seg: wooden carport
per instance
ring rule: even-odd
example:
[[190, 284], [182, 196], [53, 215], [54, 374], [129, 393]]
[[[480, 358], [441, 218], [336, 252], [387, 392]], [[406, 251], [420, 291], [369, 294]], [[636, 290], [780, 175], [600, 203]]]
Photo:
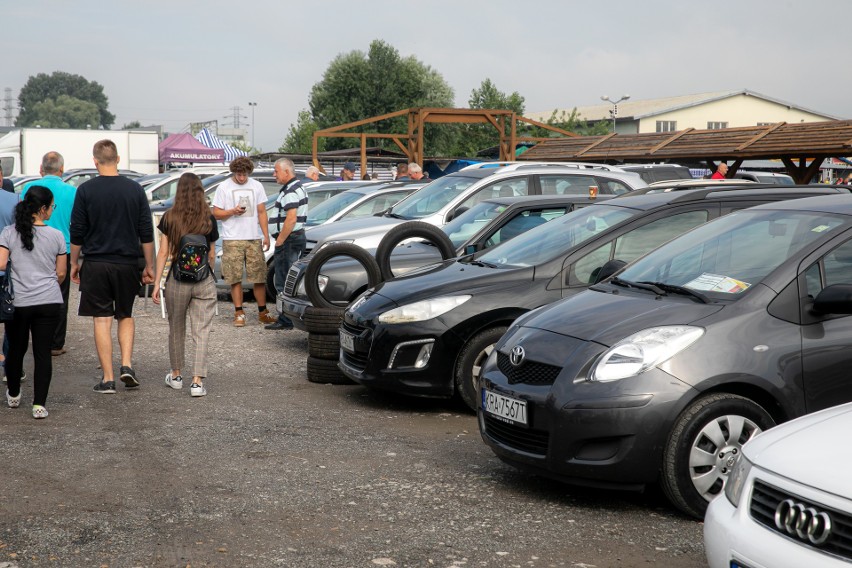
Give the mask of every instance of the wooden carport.
[[[360, 138], [360, 149], [361, 171], [366, 171], [367, 157], [366, 152], [368, 140], [387, 139], [392, 140], [402, 151], [410, 162], [416, 162], [422, 166], [424, 157], [424, 126], [428, 123], [448, 124], [453, 123], [476, 124], [491, 124], [499, 134], [500, 161], [515, 161], [515, 150], [517, 142], [526, 141], [540, 142], [551, 138], [519, 136], [517, 132], [518, 122], [539, 127], [562, 136], [577, 137], [575, 133], [523, 117], [509, 110], [481, 109], [465, 109], [418, 107], [402, 110], [316, 131], [313, 135], [312, 146], [313, 164], [322, 170], [318, 157], [318, 141], [319, 137]], [[407, 133], [353, 132], [349, 130], [373, 125], [375, 129], [380, 121], [407, 116]]]
[[809, 183], [826, 158], [852, 156], [852, 120], [789, 124], [782, 122], [764, 126], [730, 128], [715, 130], [702, 130], [688, 129], [676, 132], [639, 134], [613, 134], [599, 136], [550, 139], [538, 144], [520, 156], [519, 160], [542, 161], [623, 162], [653, 162], [704, 161], [713, 170], [717, 161], [729, 162], [728, 176], [732, 178], [745, 159], [781, 159], [789, 173], [797, 183]]

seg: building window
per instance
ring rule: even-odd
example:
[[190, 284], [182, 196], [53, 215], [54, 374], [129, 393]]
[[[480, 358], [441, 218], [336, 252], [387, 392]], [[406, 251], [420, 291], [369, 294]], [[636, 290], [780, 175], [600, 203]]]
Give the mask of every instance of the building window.
[[726, 122], [708, 122], [707, 125], [707, 129], [724, 129], [728, 127], [728, 123]]
[[656, 132], [672, 132], [676, 131], [676, 121], [656, 121]]
[[770, 126], [776, 123], [766, 122], [759, 122], [755, 124], [757, 125], [755, 126]]

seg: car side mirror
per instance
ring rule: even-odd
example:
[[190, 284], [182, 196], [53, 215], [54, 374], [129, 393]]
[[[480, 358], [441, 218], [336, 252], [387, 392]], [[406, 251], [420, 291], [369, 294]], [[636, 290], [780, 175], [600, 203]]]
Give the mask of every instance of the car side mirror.
[[603, 266], [598, 269], [597, 273], [593, 279], [593, 284], [596, 284], [608, 278], [617, 272], [626, 265], [626, 261], [614, 259], [606, 262]]
[[471, 255], [476, 253], [477, 251], [477, 246], [474, 244], [470, 244], [472, 245], [467, 245], [464, 250], [464, 254], [467, 255]]
[[465, 206], [462, 206], [450, 212], [447, 216], [446, 222], [447, 221], [448, 222], [452, 220], [468, 210], [469, 208]]
[[823, 314], [852, 314], [852, 285], [848, 284], [836, 284], [824, 288], [817, 296], [814, 301], [812, 309], [816, 312]]

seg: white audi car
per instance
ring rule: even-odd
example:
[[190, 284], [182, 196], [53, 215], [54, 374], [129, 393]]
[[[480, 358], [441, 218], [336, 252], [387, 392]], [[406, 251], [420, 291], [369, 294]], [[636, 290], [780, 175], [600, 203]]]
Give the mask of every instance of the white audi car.
[[852, 430], [852, 402], [804, 416], [765, 431], [743, 446], [741, 456], [726, 456], [732, 469], [722, 495], [711, 502], [705, 516], [704, 535], [706, 555], [711, 568], [763, 568], [848, 567], [852, 561], [852, 448], [848, 439]]

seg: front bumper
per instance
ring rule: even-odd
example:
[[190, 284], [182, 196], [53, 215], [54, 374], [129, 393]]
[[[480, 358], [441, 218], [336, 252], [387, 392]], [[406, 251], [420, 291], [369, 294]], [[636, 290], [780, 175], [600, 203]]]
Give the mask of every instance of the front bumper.
[[311, 302], [305, 298], [284, 295], [286, 293], [278, 293], [276, 297], [276, 308], [278, 312], [286, 315], [293, 323], [295, 328], [303, 331], [307, 331], [304, 322], [304, 314], [307, 307], [312, 306]]

